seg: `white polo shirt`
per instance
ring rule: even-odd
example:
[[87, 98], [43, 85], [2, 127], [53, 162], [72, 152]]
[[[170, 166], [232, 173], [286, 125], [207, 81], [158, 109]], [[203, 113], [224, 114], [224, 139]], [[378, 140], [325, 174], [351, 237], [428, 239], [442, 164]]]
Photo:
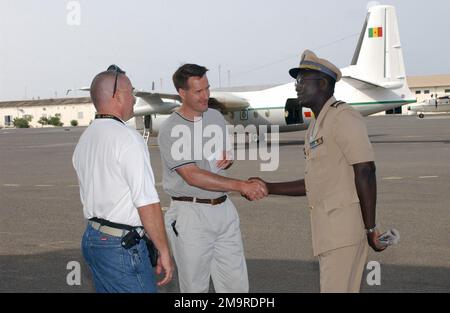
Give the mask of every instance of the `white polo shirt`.
[[75, 149], [73, 156], [73, 165], [77, 173], [80, 189], [80, 196], [83, 207], [84, 217], [88, 219], [94, 217], [102, 218], [113, 222], [135, 226], [143, 226], [136, 208], [160, 202], [155, 187], [154, 177], [150, 162], [149, 152], [144, 140], [137, 131], [114, 119], [95, 119], [82, 135]]

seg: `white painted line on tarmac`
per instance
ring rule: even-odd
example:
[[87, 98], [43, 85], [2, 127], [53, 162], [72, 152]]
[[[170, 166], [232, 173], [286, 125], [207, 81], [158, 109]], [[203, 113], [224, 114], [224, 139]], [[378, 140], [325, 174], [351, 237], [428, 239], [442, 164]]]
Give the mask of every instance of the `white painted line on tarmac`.
[[17, 187], [21, 185], [16, 184], [3, 184], [3, 186], [8, 187]]
[[437, 178], [440, 176], [419, 176], [420, 179], [428, 179], [433, 178]]
[[35, 187], [52, 187], [55, 185], [48, 185], [42, 184], [44, 185], [35, 185]]
[[68, 185], [68, 187], [79, 187], [79, 185]]
[[381, 178], [384, 180], [400, 180], [404, 178], [402, 177], [398, 177], [392, 176], [394, 177], [387, 177]]

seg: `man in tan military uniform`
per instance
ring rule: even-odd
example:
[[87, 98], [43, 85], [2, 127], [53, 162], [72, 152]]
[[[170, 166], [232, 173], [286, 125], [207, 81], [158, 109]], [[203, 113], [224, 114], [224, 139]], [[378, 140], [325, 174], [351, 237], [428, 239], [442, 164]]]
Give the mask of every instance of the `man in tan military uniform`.
[[305, 179], [282, 183], [266, 183], [270, 194], [298, 196], [307, 195], [311, 217], [311, 225], [314, 256], [318, 256], [320, 267], [320, 284], [321, 292], [359, 292], [365, 263], [367, 258], [368, 249], [367, 242], [376, 252], [384, 249], [378, 240], [379, 233], [375, 225], [376, 183], [374, 157], [373, 151], [362, 116], [349, 105], [335, 99], [333, 95], [335, 83], [341, 79], [341, 71], [328, 61], [319, 58], [312, 52], [307, 50], [303, 53], [299, 67], [289, 70], [290, 75], [297, 79], [296, 88], [300, 104], [312, 110], [316, 118], [312, 120], [306, 134], [304, 151], [306, 159]]

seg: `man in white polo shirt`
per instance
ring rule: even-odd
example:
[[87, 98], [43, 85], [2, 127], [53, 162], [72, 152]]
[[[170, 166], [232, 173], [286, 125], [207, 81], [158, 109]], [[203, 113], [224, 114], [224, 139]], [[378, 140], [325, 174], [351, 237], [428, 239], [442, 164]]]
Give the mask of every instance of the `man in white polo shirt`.
[[[173, 265], [170, 255], [159, 198], [156, 189], [148, 149], [142, 137], [134, 130], [126, 126], [124, 122], [132, 117], [135, 100], [130, 80], [119, 67], [112, 65], [105, 71], [98, 74], [93, 80], [90, 90], [92, 100], [97, 112], [95, 119], [82, 135], [76, 147], [73, 157], [73, 164], [79, 180], [81, 201], [83, 205], [84, 217], [89, 220], [82, 242], [82, 250], [85, 259], [92, 271], [96, 292], [156, 292], [156, 287], [168, 283], [173, 276]], [[147, 248], [144, 231], [148, 234], [159, 252], [156, 268], [157, 275], [164, 271], [164, 278], [156, 284]]]

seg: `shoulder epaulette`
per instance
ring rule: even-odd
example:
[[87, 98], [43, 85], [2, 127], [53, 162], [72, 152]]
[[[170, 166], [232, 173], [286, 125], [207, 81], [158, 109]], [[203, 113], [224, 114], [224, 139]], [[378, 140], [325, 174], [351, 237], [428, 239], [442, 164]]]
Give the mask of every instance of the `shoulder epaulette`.
[[332, 105], [331, 103], [331, 107], [338, 108], [340, 105], [346, 103], [342, 101], [338, 101], [334, 102]]

